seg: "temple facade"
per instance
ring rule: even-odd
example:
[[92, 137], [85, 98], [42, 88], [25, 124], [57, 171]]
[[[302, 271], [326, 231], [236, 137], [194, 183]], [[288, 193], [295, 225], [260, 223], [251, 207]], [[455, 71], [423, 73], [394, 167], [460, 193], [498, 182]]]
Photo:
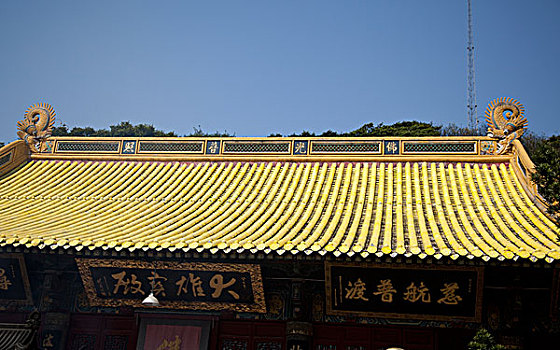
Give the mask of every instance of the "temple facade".
[[534, 166], [519, 141], [527, 125], [522, 105], [511, 99], [497, 99], [488, 106], [489, 137], [281, 138], [95, 138], [50, 136], [55, 116], [53, 108], [44, 103], [30, 107], [18, 125], [20, 140], [0, 148], [0, 323], [22, 323], [34, 310], [41, 314], [37, 342], [40, 349], [105, 350], [146, 349], [295, 350], [463, 349], [479, 328], [484, 327], [511, 349], [547, 348], [560, 342], [559, 228], [546, 211], [546, 204], [530, 179]]

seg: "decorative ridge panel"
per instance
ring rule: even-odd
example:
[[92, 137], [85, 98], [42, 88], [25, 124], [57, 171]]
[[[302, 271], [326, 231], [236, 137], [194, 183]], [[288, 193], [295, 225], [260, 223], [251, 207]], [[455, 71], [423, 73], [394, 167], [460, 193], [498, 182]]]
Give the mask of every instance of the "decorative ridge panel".
[[[137, 153], [141, 154], [144, 153], [173, 153], [202, 154], [204, 149], [204, 141], [147, 141], [139, 140], [138, 143], [139, 144]], [[130, 142], [136, 142], [134, 141], [127, 141]]]
[[202, 139], [185, 137], [185, 138], [80, 138], [73, 139], [53, 138], [48, 142], [41, 153], [102, 155], [115, 154], [123, 157], [147, 155], [154, 156], [163, 155], [215, 157], [214, 156], [238, 157], [243, 156], [253, 157], [258, 156], [271, 157], [280, 155], [299, 158], [303, 156], [318, 157], [333, 157], [346, 156], [357, 157], [397, 156], [448, 155], [471, 156], [493, 156], [496, 148], [496, 141], [485, 137], [472, 137], [397, 138], [393, 137], [381, 138], [238, 138], [219, 138]]
[[402, 153], [405, 154], [470, 154], [474, 155], [478, 153], [478, 141], [402, 141]]
[[288, 155], [291, 154], [291, 141], [269, 141], [263, 140], [251, 141], [223, 140], [222, 153], [225, 154], [284, 154]]
[[312, 140], [310, 154], [351, 154], [355, 153], [366, 154], [381, 154], [381, 145], [382, 141], [354, 140], [346, 140], [342, 141], [334, 140]]
[[397, 255], [456, 259], [460, 257], [483, 259], [524, 259], [553, 261], [560, 259], [560, 248], [556, 238], [560, 229], [541, 212], [526, 194], [509, 163], [379, 162], [258, 162], [246, 161], [141, 162], [32, 160], [9, 176], [0, 177], [0, 246], [9, 245], [46, 248], [71, 247], [78, 249], [155, 249], [263, 252], [348, 255]]
[[116, 154], [119, 153], [121, 142], [121, 140], [107, 141], [97, 141], [67, 140], [69, 141], [63, 140], [65, 141], [56, 141], [56, 147], [55, 152], [60, 153], [112, 153]]

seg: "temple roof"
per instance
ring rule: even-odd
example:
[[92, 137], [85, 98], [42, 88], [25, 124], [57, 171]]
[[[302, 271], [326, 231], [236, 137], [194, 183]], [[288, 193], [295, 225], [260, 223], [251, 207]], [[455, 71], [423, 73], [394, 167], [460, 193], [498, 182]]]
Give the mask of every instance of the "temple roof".
[[467, 138], [397, 139], [302, 139], [288, 138], [266, 139], [79, 139], [55, 138], [45, 151], [25, 157], [18, 156], [19, 142], [0, 149], [0, 158], [9, 159], [0, 165], [0, 245], [19, 245], [43, 248], [110, 249], [207, 250], [211, 252], [238, 250], [306, 254], [420, 256], [513, 259], [521, 258], [555, 260], [560, 259], [559, 228], [539, 209], [540, 203], [527, 178], [529, 161], [518, 141], [511, 155], [499, 156], [491, 152], [496, 142], [489, 138]]

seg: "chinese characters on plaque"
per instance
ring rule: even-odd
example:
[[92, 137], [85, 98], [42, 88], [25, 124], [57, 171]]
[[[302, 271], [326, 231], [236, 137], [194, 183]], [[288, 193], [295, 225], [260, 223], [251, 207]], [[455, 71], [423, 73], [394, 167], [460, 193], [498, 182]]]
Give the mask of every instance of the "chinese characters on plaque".
[[405, 317], [429, 319], [460, 319], [474, 321], [480, 321], [482, 278], [482, 268], [449, 268], [441, 267], [430, 269], [414, 266], [369, 266], [353, 264], [326, 264], [326, 280], [327, 312], [333, 314], [354, 314], [366, 316], [397, 317]]
[[141, 301], [152, 291], [163, 307], [205, 310], [226, 310], [256, 312], [265, 312], [265, 305], [260, 266], [251, 264], [191, 263], [157, 262], [151, 263], [133, 260], [76, 259], [78, 266], [90, 303], [94, 306], [142, 306]]
[[395, 155], [395, 154], [399, 154], [399, 141], [394, 140], [396, 141], [391, 140], [387, 141], [388, 140], [384, 141], [384, 154]]
[[19, 304], [32, 304], [31, 295], [28, 278], [23, 255], [19, 254], [0, 254], [0, 301], [7, 301]]

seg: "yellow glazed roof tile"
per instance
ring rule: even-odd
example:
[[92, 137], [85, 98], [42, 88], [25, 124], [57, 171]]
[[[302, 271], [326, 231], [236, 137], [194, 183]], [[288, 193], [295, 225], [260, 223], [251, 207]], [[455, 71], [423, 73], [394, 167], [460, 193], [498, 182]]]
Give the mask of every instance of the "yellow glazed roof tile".
[[238, 250], [319, 253], [382, 255], [473, 257], [508, 259], [521, 258], [560, 260], [560, 249], [557, 239], [559, 228], [539, 210], [524, 191], [510, 164], [483, 164], [427, 162], [274, 162], [213, 161], [196, 162], [32, 160], [0, 178], [0, 245], [116, 249], [183, 249]]

